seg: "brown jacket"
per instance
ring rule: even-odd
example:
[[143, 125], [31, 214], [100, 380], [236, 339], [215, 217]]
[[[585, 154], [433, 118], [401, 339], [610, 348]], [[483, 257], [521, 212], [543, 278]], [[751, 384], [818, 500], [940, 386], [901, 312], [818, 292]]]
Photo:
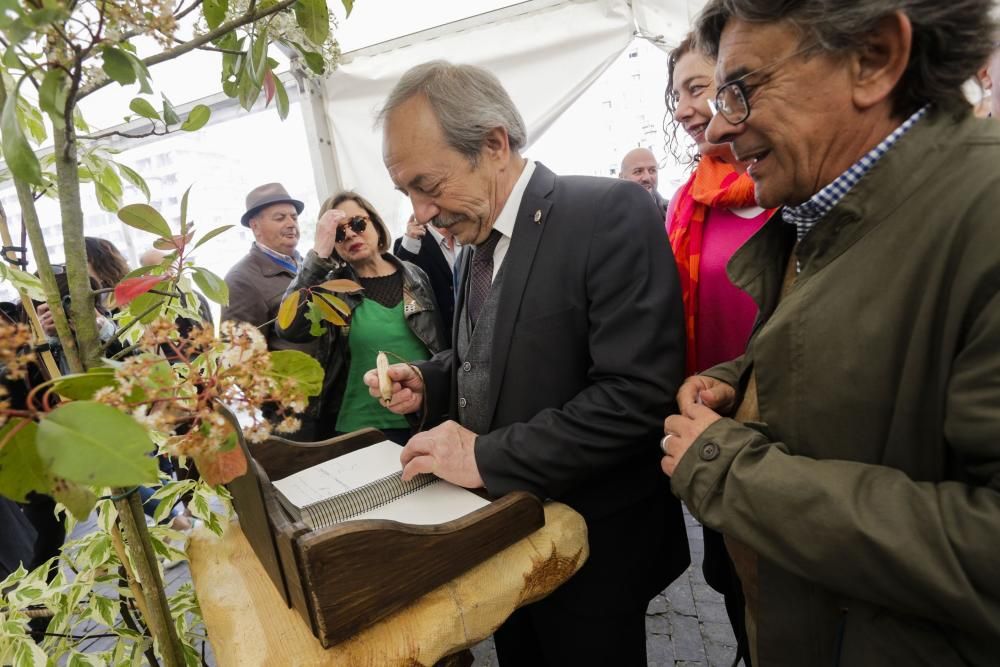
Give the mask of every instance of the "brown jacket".
[[757, 553], [756, 649], [760, 666], [843, 665], [996, 665], [1000, 655], [1000, 229], [1000, 124], [936, 113], [917, 123], [808, 235], [796, 251], [802, 270], [787, 297], [776, 303], [795, 232], [776, 215], [730, 260], [729, 276], [758, 301], [763, 324], [757, 328], [744, 357], [706, 372], [742, 390], [752, 368], [755, 372], [761, 423], [746, 425], [724, 418], [706, 429], [678, 465], [671, 486], [700, 520]]
[[229, 290], [229, 304], [221, 309], [221, 320], [244, 321], [259, 327], [267, 340], [269, 349], [296, 349], [315, 356], [317, 343], [314, 339], [304, 343], [292, 343], [278, 337], [273, 324], [286, 289], [294, 277], [294, 273], [278, 264], [253, 244], [248, 254], [233, 266], [224, 278]]

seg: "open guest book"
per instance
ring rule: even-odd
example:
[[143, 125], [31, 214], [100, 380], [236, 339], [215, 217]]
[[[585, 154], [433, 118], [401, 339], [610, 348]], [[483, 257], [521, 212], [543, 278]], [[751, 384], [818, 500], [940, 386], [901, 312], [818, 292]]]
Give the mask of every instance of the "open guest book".
[[406, 481], [402, 481], [401, 446], [389, 441], [383, 441], [310, 467], [273, 482], [279, 501], [291, 516], [313, 529], [325, 528], [348, 520], [369, 519], [386, 519], [414, 525], [430, 525], [444, 523], [466, 515], [488, 505], [489, 501], [470, 491], [454, 485], [431, 474], [420, 474]]
[[248, 443], [243, 436], [236, 415], [228, 414], [248, 463], [246, 474], [229, 483], [240, 527], [285, 603], [294, 608], [325, 648], [339, 643], [453, 579], [543, 526], [545, 521], [541, 500], [525, 491], [513, 492], [491, 501], [428, 475], [401, 482], [400, 448], [375, 429], [366, 429], [319, 442], [299, 443], [272, 436], [263, 442]]

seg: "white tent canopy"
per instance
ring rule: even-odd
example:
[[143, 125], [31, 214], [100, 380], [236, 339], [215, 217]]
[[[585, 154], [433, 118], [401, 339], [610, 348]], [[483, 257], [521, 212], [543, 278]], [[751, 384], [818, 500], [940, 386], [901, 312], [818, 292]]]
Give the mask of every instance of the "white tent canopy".
[[480, 65], [498, 75], [519, 108], [528, 127], [530, 146], [610, 65], [638, 35], [666, 48], [677, 43], [689, 24], [689, 15], [700, 2], [659, 3], [648, 0], [530, 0], [344, 54], [341, 65], [311, 96], [311, 120], [316, 136], [311, 149], [318, 193], [331, 192], [344, 188], [361, 190], [396, 228], [409, 214], [409, 204], [395, 191], [382, 163], [381, 131], [373, 126], [377, 110], [401, 74], [414, 64], [436, 59]]

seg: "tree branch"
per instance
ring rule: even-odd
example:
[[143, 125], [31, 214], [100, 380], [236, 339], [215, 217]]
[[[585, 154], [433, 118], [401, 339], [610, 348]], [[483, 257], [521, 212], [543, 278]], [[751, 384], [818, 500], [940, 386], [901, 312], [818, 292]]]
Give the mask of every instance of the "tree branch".
[[[141, 61], [148, 67], [171, 60], [200, 47], [238, 28], [266, 17], [288, 8], [298, 0], [282, 0], [276, 4], [259, 11], [251, 11], [226, 23], [221, 24], [217, 28], [195, 38], [175, 48], [166, 50]], [[78, 99], [82, 99], [109, 84], [112, 80], [105, 80], [80, 89]]]

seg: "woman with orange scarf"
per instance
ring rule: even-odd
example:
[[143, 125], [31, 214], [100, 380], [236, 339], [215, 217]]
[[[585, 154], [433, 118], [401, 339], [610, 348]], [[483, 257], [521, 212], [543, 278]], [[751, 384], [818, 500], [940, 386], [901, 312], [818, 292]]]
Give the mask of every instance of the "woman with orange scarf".
[[[745, 167], [735, 159], [729, 145], [710, 144], [705, 137], [705, 130], [712, 116], [709, 101], [714, 99], [716, 88], [714, 81], [715, 62], [697, 50], [690, 35], [669, 55], [666, 100], [669, 115], [668, 148], [680, 161], [678, 131], [682, 130], [694, 141], [696, 153], [688, 157], [694, 165], [693, 173], [670, 201], [666, 219], [668, 235], [680, 275], [687, 333], [686, 374], [691, 375], [743, 354], [757, 313], [757, 306], [748, 295], [730, 283], [725, 269], [730, 256], [763, 225], [773, 212], [756, 206], [753, 182], [745, 172]], [[744, 621], [744, 598], [740, 583], [727, 552], [721, 534], [706, 528], [704, 532], [704, 553], [703, 572], [707, 583], [723, 596], [737, 642], [737, 662], [741, 657], [749, 667], [750, 659]]]
[[712, 116], [709, 102], [715, 96], [714, 61], [695, 49], [689, 36], [671, 53], [668, 63], [668, 86], [666, 100], [671, 126], [668, 131], [671, 151], [679, 160], [677, 133], [682, 129], [693, 139], [698, 153], [688, 158], [694, 163], [693, 173], [671, 200], [667, 214], [667, 230], [680, 275], [684, 303], [687, 335], [686, 375], [691, 375], [743, 354], [756, 314], [756, 306], [748, 295], [730, 283], [725, 270], [730, 256], [763, 225], [772, 212], [757, 207], [754, 196], [754, 186], [743, 165], [736, 161], [729, 146], [710, 144], [705, 137], [705, 130]]

